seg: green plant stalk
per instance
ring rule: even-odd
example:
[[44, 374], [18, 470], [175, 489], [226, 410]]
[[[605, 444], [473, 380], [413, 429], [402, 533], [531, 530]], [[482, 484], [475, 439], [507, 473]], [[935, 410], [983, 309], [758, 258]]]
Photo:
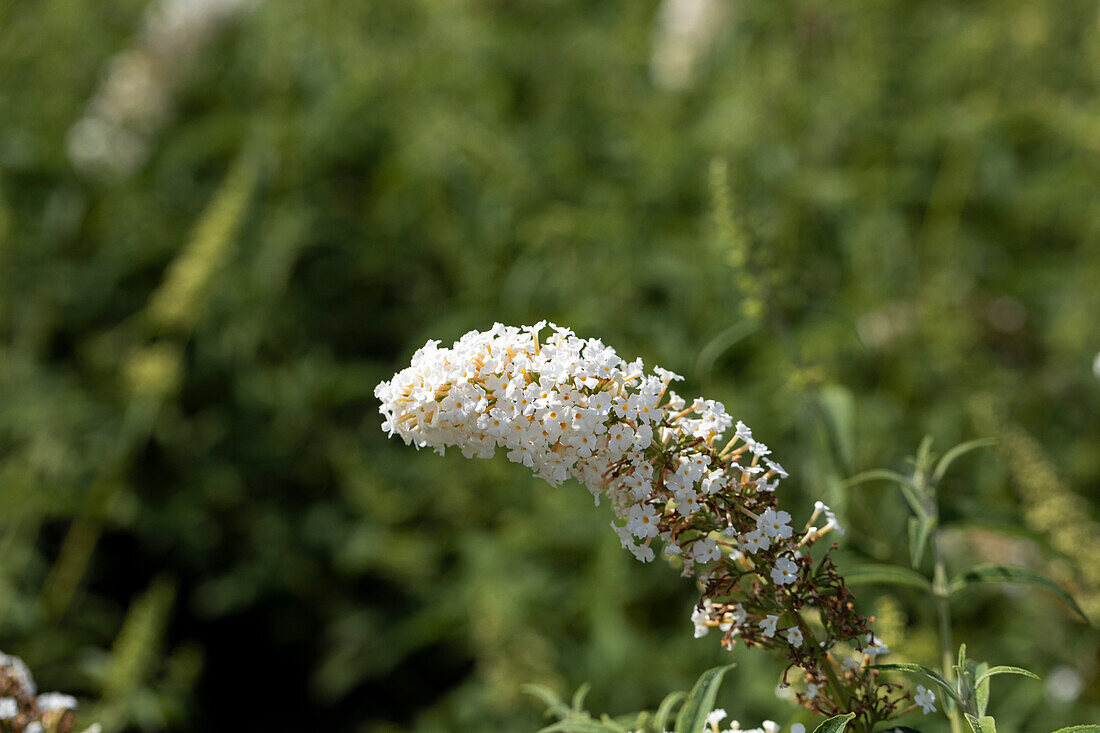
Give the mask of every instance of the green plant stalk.
[[[934, 562], [933, 592], [936, 598], [942, 666], [945, 679], [951, 682], [955, 681], [953, 666], [954, 659], [947, 577], [946, 568], [939, 545], [939, 529], [933, 529], [931, 540]], [[952, 733], [964, 733], [958, 706], [951, 706], [951, 699], [944, 697], [943, 708], [949, 719]]]

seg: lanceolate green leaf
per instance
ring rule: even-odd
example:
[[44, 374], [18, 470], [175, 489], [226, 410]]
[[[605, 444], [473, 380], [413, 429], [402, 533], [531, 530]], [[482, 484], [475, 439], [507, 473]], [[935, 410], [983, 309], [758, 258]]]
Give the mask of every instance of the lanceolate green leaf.
[[988, 677], [984, 677], [985, 673], [989, 668], [987, 664], [981, 663], [976, 668], [976, 678], [982, 681], [975, 683], [975, 699], [977, 710], [979, 716], [984, 716], [987, 708], [989, 697], [989, 690], [990, 686]]
[[931, 592], [932, 584], [928, 579], [916, 572], [907, 568], [892, 565], [864, 564], [846, 570], [844, 576], [845, 582], [849, 585], [884, 584], [908, 586]]
[[953, 699], [961, 703], [959, 699], [958, 694], [954, 686], [950, 683], [938, 672], [923, 665], [911, 663], [901, 663], [897, 664], [890, 664], [872, 665], [872, 669], [900, 671], [922, 675], [938, 685]]
[[979, 718], [968, 713], [964, 715], [974, 733], [996, 733], [996, 729], [994, 719], [990, 716], [984, 716]]
[[560, 718], [564, 718], [570, 715], [570, 709], [560, 698], [557, 694], [545, 686], [533, 684], [526, 684], [521, 687], [527, 693], [540, 699], [547, 707], [547, 717], [553, 715]]
[[975, 684], [979, 685], [985, 680], [997, 674], [1015, 674], [1029, 677], [1033, 679], [1040, 680], [1038, 676], [1028, 670], [1022, 668], [1011, 666], [1002, 666], [991, 667], [977, 678]]
[[883, 480], [896, 483], [899, 487], [906, 501], [917, 516], [923, 519], [929, 517], [929, 511], [924, 505], [917, 487], [912, 479], [894, 471], [883, 469], [875, 469], [858, 474], [844, 482], [843, 486], [852, 486], [870, 481]]
[[572, 699], [572, 710], [577, 713], [583, 712], [583, 704], [584, 700], [591, 688], [590, 684], [584, 682], [576, 691]]
[[814, 733], [838, 733], [846, 728], [849, 721], [855, 718], [855, 713], [847, 713], [847, 714], [831, 717], [820, 724], [814, 731]]
[[680, 710], [676, 720], [675, 733], [697, 733], [703, 730], [706, 721], [706, 717], [713, 708], [717, 693], [725, 674], [734, 666], [733, 664], [707, 670], [697, 681]]
[[541, 729], [537, 733], [620, 733], [625, 727], [609, 722], [604, 722], [583, 718], [574, 718], [563, 720]]
[[1100, 725], [1088, 724], [1076, 725], [1063, 728], [1053, 732], [1054, 733], [1100, 733]]
[[984, 583], [1015, 583], [1031, 585], [1045, 589], [1059, 598], [1076, 611], [1086, 623], [1091, 624], [1090, 620], [1071, 595], [1051, 580], [1029, 569], [1016, 566], [990, 564], [975, 567], [952, 580], [949, 591], [954, 594], [973, 585]]
[[657, 709], [654, 720], [654, 728], [660, 731], [666, 730], [669, 720], [672, 716], [674, 707], [680, 703], [687, 697], [687, 693], [682, 691], [677, 691], [666, 696]]
[[958, 458], [968, 452], [994, 444], [994, 440], [990, 438], [981, 438], [957, 445], [947, 451], [937, 464], [933, 474], [933, 482], [937, 485], [952, 463]]
[[843, 485], [846, 487], [854, 486], [859, 484], [877, 480], [883, 480], [893, 482], [904, 485], [912, 486], [911, 480], [907, 477], [897, 472], [885, 469], [873, 469], [859, 474], [845, 481]]

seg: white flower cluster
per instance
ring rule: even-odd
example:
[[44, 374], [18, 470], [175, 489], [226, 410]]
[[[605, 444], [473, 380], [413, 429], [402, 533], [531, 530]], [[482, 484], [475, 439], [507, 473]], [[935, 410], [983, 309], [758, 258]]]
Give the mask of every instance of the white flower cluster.
[[[654, 559], [651, 539], [660, 536], [669, 555], [682, 555], [686, 573], [696, 563], [714, 562], [723, 556], [716, 538], [695, 537], [681, 545], [659, 526], [666, 509], [685, 519], [699, 511], [704, 501], [732, 484], [770, 493], [787, 474], [780, 465], [765, 457], [771, 452], [740, 422], [734, 440], [744, 443], [736, 453], [751, 455], [751, 465], [741, 465], [734, 457], [723, 467], [715, 466], [713, 444], [734, 423], [719, 401], [696, 399], [689, 405], [667, 387], [680, 376], [656, 366], [648, 375], [641, 360], [626, 362], [598, 339], [581, 339], [571, 331], [550, 323], [551, 335], [540, 344], [539, 334], [547, 325], [543, 322], [527, 327], [495, 326], [487, 332], [470, 331], [448, 349], [431, 340], [414, 354], [411, 365], [375, 388], [384, 418], [383, 429], [419, 447], [430, 447], [442, 454], [447, 447], [458, 446], [466, 457], [491, 457], [498, 448], [506, 450], [509, 459], [527, 466], [554, 486], [571, 477], [583, 482], [599, 504], [601, 492], [609, 497], [624, 526], [612, 523], [624, 546], [643, 562]], [[779, 519], [790, 516], [781, 512], [745, 539], [750, 545], [766, 549], [777, 532], [792, 533]], [[659, 455], [663, 447], [676, 455]], [[791, 582], [785, 573], [778, 582]]]
[[[53, 726], [77, 708], [77, 700], [72, 696], [57, 692], [37, 693], [36, 683], [28, 668], [20, 658], [0, 653], [0, 689], [5, 689], [6, 697], [0, 697], [0, 728], [25, 733], [44, 733], [43, 721], [52, 721], [47, 724]], [[93, 726], [84, 733], [96, 733], [98, 726]]]
[[[728, 716], [724, 709], [718, 708], [709, 713], [706, 718], [706, 725], [712, 733], [780, 733], [782, 727], [776, 722], [766, 719], [760, 728], [742, 729], [738, 720], [731, 720], [726, 728], [720, 730], [719, 725]], [[805, 733], [805, 726], [800, 723], [794, 723], [790, 729], [790, 733]]]
[[[721, 723], [728, 716], [724, 709], [718, 708], [707, 714], [703, 733], [780, 733], [782, 727], [776, 722], [769, 720], [765, 720], [760, 728], [742, 729], [738, 720], [731, 720], [726, 728], [719, 729]], [[800, 723], [794, 723], [790, 729], [790, 733], [805, 733], [805, 726]], [[672, 733], [670, 730], [664, 733]], [[634, 733], [641, 733], [640, 730]]]
[[[806, 526], [796, 532], [788, 512], [778, 509], [775, 489], [789, 475], [745, 424], [732, 419], [720, 402], [698, 398], [689, 403], [669, 388], [680, 376], [657, 367], [648, 373], [640, 359], [628, 363], [598, 339], [583, 339], [565, 328], [541, 323], [518, 327], [496, 324], [486, 332], [470, 331], [448, 348], [430, 340], [414, 354], [410, 365], [376, 387], [385, 431], [410, 444], [442, 452], [455, 446], [467, 457], [491, 458], [499, 448], [553, 486], [574, 477], [589, 489], [598, 505], [607, 496], [619, 520], [610, 523], [624, 547], [643, 563], [654, 559], [653, 539], [658, 539], [687, 575], [695, 572], [705, 586], [704, 599], [691, 616], [697, 638], [717, 626], [723, 633], [722, 644], [731, 650], [738, 635], [750, 644], [781, 648], [807, 675], [808, 692], [799, 699], [818, 712], [836, 703], [816, 699], [826, 679], [822, 666], [837, 642], [863, 649], [861, 671], [869, 657], [886, 651], [872, 635], [862, 642], [869, 625], [844, 599], [850, 597], [834, 565], [824, 557], [816, 566], [805, 550], [829, 531], [843, 532], [832, 509], [818, 501]], [[800, 609], [816, 606], [827, 643], [816, 640]], [[873, 676], [860, 672], [852, 677], [873, 688]], [[725, 443], [722, 435], [732, 427], [734, 436]], [[823, 527], [814, 524], [824, 514]]]

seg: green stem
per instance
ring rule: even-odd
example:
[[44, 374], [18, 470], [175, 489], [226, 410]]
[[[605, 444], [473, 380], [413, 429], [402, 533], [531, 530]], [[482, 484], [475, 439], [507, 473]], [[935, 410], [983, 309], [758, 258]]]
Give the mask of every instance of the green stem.
[[[934, 561], [933, 591], [935, 595], [939, 627], [939, 635], [942, 665], [944, 676], [950, 683], [955, 681], [953, 666], [954, 658], [946, 567], [942, 555], [939, 544], [939, 529], [932, 531], [931, 543]], [[952, 733], [964, 733], [959, 711], [957, 706], [951, 706], [951, 700], [945, 698], [942, 706], [950, 721]]]

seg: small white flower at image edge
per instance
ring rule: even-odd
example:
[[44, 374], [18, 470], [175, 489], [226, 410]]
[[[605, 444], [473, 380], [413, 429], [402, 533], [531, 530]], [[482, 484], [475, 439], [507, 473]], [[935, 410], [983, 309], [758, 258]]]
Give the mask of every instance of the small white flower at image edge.
[[75, 710], [77, 707], [77, 701], [75, 697], [57, 692], [50, 692], [41, 694], [37, 698], [37, 704], [40, 709], [47, 712], [53, 712], [67, 710]]

